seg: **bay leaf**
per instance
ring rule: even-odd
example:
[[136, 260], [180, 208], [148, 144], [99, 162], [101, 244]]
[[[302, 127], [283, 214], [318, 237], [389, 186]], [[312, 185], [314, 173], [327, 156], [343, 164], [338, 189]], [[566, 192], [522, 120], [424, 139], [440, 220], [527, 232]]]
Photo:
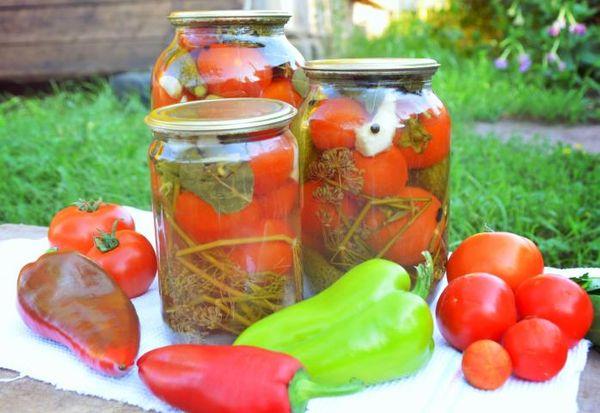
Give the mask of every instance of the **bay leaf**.
[[232, 213], [240, 211], [252, 201], [254, 184], [254, 174], [248, 162], [217, 162], [208, 164], [197, 162], [180, 164], [179, 173], [180, 182], [183, 187], [197, 195], [212, 206], [218, 213]]

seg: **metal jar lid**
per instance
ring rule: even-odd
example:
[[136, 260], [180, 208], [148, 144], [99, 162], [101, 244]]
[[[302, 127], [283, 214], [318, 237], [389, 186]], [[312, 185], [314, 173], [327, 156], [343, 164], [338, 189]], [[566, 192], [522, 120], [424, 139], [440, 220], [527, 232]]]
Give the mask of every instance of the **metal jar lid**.
[[290, 19], [291, 14], [287, 12], [278, 10], [216, 10], [212, 11], [176, 11], [171, 13], [168, 18], [171, 23], [176, 26], [185, 26], [193, 24], [227, 24], [244, 23], [267, 24], [284, 24]]
[[227, 135], [254, 132], [284, 127], [288, 125], [297, 112], [293, 106], [278, 100], [259, 98], [233, 98], [227, 99], [202, 100], [165, 106], [154, 110], [145, 117], [146, 124], [155, 132], [191, 135], [198, 134], [210, 134]]
[[351, 77], [349, 78], [380, 76], [405, 76], [410, 75], [431, 76], [436, 72], [440, 65], [436, 60], [428, 58], [374, 58], [356, 59], [351, 58], [347, 59], [329, 59], [308, 61], [303, 67], [306, 75], [311, 78]]

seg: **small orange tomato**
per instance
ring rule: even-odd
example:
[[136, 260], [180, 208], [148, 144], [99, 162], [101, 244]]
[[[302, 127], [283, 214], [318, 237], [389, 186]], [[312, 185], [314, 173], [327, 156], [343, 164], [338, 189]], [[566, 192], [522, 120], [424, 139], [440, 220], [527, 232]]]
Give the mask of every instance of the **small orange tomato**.
[[355, 129], [365, 122], [368, 117], [367, 112], [359, 102], [350, 98], [344, 97], [339, 98], [327, 99], [320, 103], [309, 119], [309, 125], [310, 135], [313, 143], [318, 149], [323, 150], [341, 147], [354, 148], [356, 136]]
[[274, 79], [271, 83], [263, 92], [261, 96], [263, 98], [267, 98], [279, 100], [283, 101], [290, 104], [295, 107], [299, 107], [302, 102], [302, 97], [295, 90], [292, 83], [289, 79], [285, 78], [278, 79]]
[[462, 358], [462, 369], [465, 379], [474, 387], [484, 390], [494, 390], [500, 387], [507, 381], [511, 374], [512, 370], [512, 365], [510, 357], [507, 351], [498, 343], [492, 340], [485, 340], [477, 341], [469, 345], [464, 352]]
[[353, 157], [357, 168], [363, 172], [363, 180], [364, 178], [363, 191], [365, 194], [377, 197], [384, 197], [398, 194], [406, 185], [408, 178], [408, 171], [406, 163], [400, 150], [394, 147], [373, 157], [366, 157], [358, 152], [353, 152]]

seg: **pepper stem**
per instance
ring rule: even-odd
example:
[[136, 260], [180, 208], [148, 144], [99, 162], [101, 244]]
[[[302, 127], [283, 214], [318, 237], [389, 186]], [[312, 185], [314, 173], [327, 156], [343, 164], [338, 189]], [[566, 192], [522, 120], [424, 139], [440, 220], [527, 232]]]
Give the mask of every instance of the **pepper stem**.
[[98, 250], [104, 253], [108, 252], [115, 249], [119, 246], [119, 242], [116, 236], [116, 232], [119, 219], [116, 219], [113, 224], [110, 234], [102, 230], [98, 229], [99, 236], [94, 237], [94, 243]]
[[434, 269], [433, 259], [431, 255], [427, 250], [422, 253], [425, 258], [425, 263], [420, 264], [416, 267], [417, 273], [416, 282], [414, 287], [412, 293], [426, 299], [429, 294], [431, 287], [433, 279]]
[[102, 199], [100, 197], [98, 200], [92, 201], [81, 199], [73, 203], [80, 211], [87, 212], [94, 212], [98, 210], [102, 203]]
[[358, 392], [364, 388], [364, 383], [358, 380], [352, 380], [346, 384], [339, 385], [335, 385], [320, 383], [313, 381], [305, 370], [301, 368], [295, 375], [289, 384], [288, 391], [291, 409], [291, 413], [304, 413], [310, 399], [321, 397], [327, 397], [344, 395]]

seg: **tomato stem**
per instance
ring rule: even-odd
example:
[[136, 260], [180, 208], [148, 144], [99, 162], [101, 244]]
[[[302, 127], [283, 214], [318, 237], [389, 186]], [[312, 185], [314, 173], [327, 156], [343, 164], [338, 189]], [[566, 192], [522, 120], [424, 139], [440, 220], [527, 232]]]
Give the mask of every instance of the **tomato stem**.
[[429, 294], [431, 288], [434, 272], [434, 265], [432, 257], [429, 251], [423, 251], [423, 255], [425, 258], [425, 263], [420, 264], [416, 267], [417, 273], [416, 282], [414, 287], [412, 293], [426, 299]]
[[72, 203], [81, 211], [86, 212], [94, 212], [98, 210], [102, 203], [102, 199], [100, 198], [94, 201], [90, 201], [79, 198], [76, 202]]
[[115, 249], [119, 246], [119, 242], [116, 236], [116, 232], [118, 224], [119, 219], [116, 219], [113, 224], [110, 234], [100, 229], [98, 229], [99, 236], [94, 237], [94, 243], [98, 250], [104, 253], [108, 252]]

